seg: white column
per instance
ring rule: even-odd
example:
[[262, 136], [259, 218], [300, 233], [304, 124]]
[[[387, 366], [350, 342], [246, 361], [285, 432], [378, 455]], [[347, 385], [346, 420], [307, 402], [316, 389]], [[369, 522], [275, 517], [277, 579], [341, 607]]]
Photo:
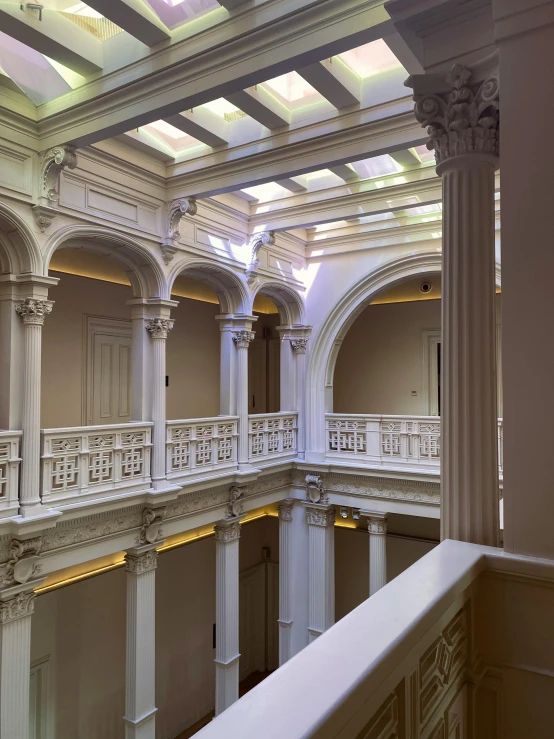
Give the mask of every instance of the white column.
[[239, 470], [249, 468], [248, 405], [248, 349], [255, 336], [254, 332], [248, 329], [243, 329], [233, 331], [233, 338], [236, 348], [236, 403], [238, 419], [238, 460]]
[[152, 343], [148, 333], [145, 329], [148, 318], [148, 300], [141, 298], [135, 298], [126, 302], [131, 309], [132, 329], [131, 366], [131, 388], [132, 420], [136, 422], [150, 421], [151, 417], [152, 401]]
[[22, 409], [22, 436], [21, 455], [20, 514], [25, 517], [39, 514], [44, 511], [40, 495], [40, 423], [41, 401], [41, 363], [42, 329], [44, 319], [52, 310], [53, 301], [31, 298], [26, 298], [21, 302], [16, 304], [15, 310], [22, 318], [24, 330], [23, 394]]
[[126, 714], [124, 718], [126, 739], [155, 739], [155, 627], [155, 571], [157, 564], [157, 553], [155, 547], [160, 543], [141, 546], [128, 550], [126, 554], [127, 592], [126, 679]]
[[174, 321], [167, 318], [156, 317], [147, 320], [145, 326], [152, 339], [152, 409], [153, 432], [152, 467], [152, 484], [155, 489], [167, 487], [166, 476], [166, 391], [165, 383], [166, 373], [166, 342], [168, 333], [174, 325]]
[[497, 547], [499, 540], [499, 506], [498, 483], [495, 334], [495, 282], [494, 177], [498, 162], [497, 126], [498, 80], [491, 78], [479, 85], [470, 85], [471, 71], [457, 64], [447, 78], [448, 94], [418, 94], [418, 77], [414, 78], [415, 116], [431, 132], [430, 147], [436, 149], [437, 173], [443, 177], [442, 302], [441, 505], [441, 536]]
[[306, 518], [308, 525], [308, 569], [309, 589], [308, 604], [309, 608], [308, 637], [310, 643], [334, 624], [335, 616], [334, 552], [334, 533], [335, 511], [333, 506], [321, 504], [306, 504]]
[[292, 581], [294, 564], [292, 560], [292, 529], [292, 515], [294, 500], [288, 499], [278, 503], [279, 519], [279, 648], [279, 665], [284, 664], [291, 656], [292, 601]]
[[29, 735], [29, 697], [30, 675], [31, 617], [34, 610], [34, 594], [28, 585], [15, 585], [0, 592], [0, 736], [4, 739], [27, 739]]
[[239, 556], [240, 524], [236, 518], [219, 522], [214, 528], [216, 545], [216, 695], [215, 715], [218, 715], [238, 699], [239, 685]]
[[215, 318], [219, 321], [221, 336], [220, 361], [220, 415], [236, 415], [236, 370], [235, 366], [236, 352], [233, 340], [233, 332], [234, 328], [232, 316], [226, 315], [222, 315]]
[[291, 346], [296, 358], [296, 409], [298, 414], [297, 419], [297, 457], [301, 459], [305, 459], [306, 419], [306, 375], [307, 367], [306, 358], [307, 338], [296, 338], [291, 340]]
[[387, 580], [386, 540], [387, 530], [387, 515], [383, 513], [373, 512], [361, 512], [361, 515], [367, 519], [367, 523], [369, 536], [369, 595], [371, 596], [385, 585]]

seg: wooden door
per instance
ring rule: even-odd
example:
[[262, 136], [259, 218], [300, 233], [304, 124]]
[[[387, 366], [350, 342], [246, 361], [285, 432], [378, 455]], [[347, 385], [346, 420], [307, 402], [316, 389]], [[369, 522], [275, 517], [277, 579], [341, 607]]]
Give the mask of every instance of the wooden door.
[[92, 343], [92, 425], [118, 424], [125, 423], [131, 421], [131, 334], [127, 336], [117, 333], [94, 333]]

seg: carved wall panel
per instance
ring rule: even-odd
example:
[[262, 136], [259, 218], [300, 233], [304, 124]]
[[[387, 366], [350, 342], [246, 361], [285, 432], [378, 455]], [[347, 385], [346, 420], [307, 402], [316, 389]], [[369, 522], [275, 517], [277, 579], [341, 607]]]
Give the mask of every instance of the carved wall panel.
[[3, 146], [0, 140], [0, 186], [26, 195], [32, 195], [33, 160], [27, 151], [10, 142], [9, 145]]

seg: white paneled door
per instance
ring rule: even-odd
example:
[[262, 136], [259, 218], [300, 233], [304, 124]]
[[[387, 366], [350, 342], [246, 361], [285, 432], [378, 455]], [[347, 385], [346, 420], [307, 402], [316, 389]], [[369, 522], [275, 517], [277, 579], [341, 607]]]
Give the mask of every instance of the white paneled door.
[[88, 423], [94, 425], [120, 424], [131, 421], [131, 322], [95, 319], [89, 323], [89, 350], [88, 375], [89, 386], [88, 390], [89, 402]]

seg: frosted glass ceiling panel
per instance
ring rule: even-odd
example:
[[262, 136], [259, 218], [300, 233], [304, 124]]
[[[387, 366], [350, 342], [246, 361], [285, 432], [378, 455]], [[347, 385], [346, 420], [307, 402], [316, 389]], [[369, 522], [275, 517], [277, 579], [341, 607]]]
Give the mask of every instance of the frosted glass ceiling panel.
[[145, 0], [163, 23], [169, 28], [173, 28], [216, 9], [222, 8], [217, 0]]
[[398, 164], [388, 155], [384, 155], [353, 162], [349, 165], [354, 169], [361, 179], [365, 179], [384, 176], [389, 174], [393, 174], [402, 171], [402, 167]]
[[377, 40], [340, 54], [338, 57], [363, 79], [396, 69], [402, 69], [402, 65], [393, 53], [382, 39]]
[[286, 104], [288, 103], [290, 107], [299, 107], [306, 104], [315, 102], [326, 99], [319, 93], [294, 70], [288, 73], [262, 83], [269, 88], [271, 93], [277, 93], [278, 97]]

